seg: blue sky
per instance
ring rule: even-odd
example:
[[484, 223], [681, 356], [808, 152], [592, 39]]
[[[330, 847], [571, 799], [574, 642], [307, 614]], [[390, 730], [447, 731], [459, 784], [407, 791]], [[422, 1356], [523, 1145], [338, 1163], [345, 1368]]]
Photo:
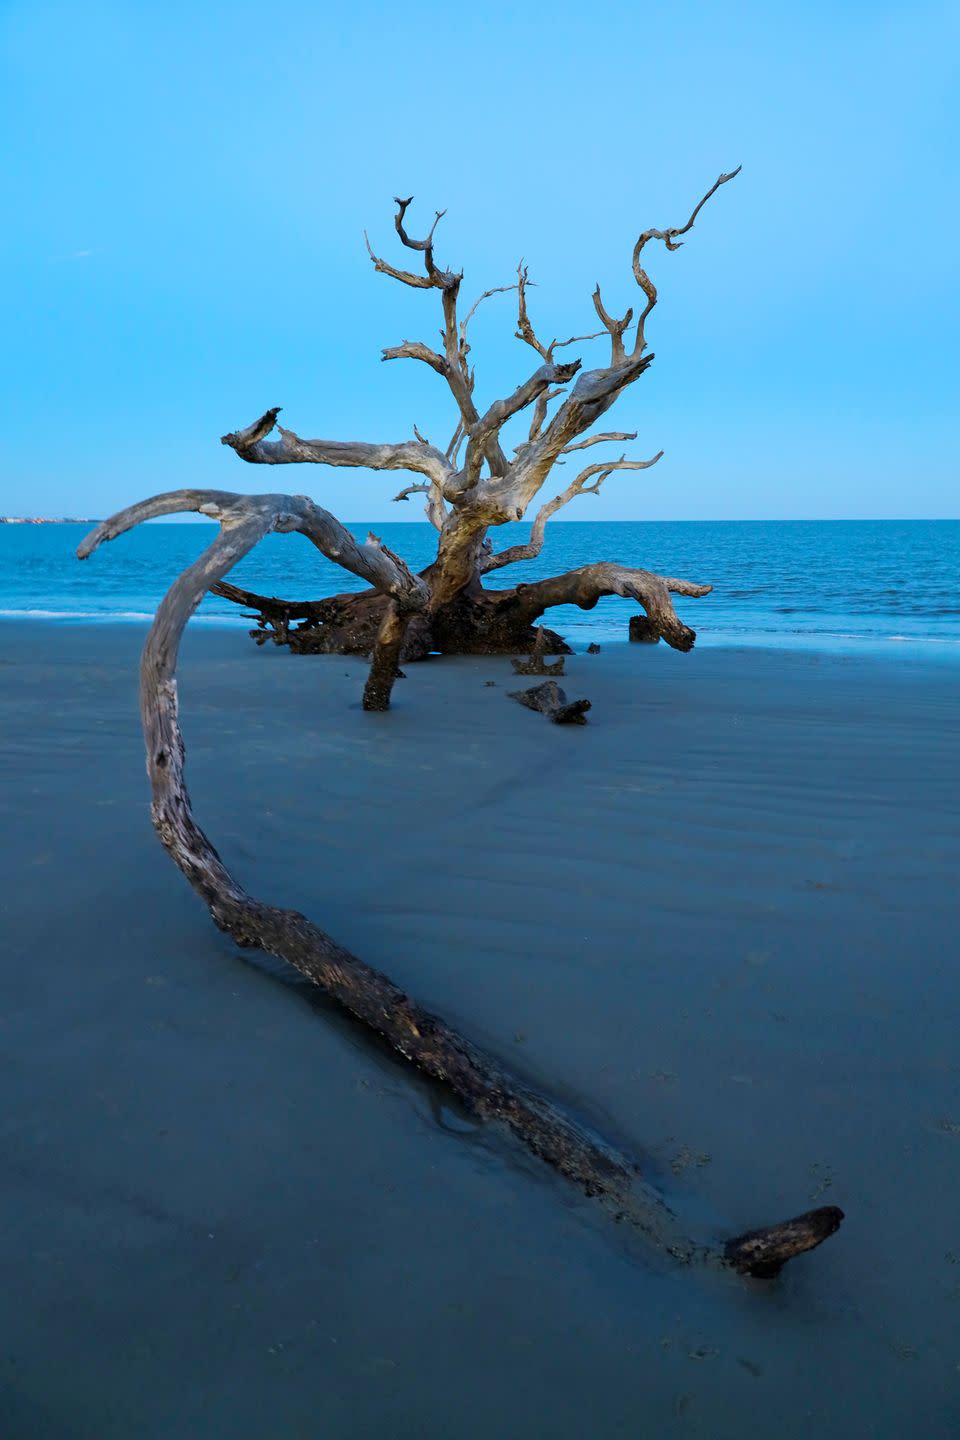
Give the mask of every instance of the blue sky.
[[[929, 3], [606, 4], [353, 5], [9, 2], [0, 4], [0, 117], [5, 135], [4, 324], [0, 385], [6, 411], [0, 511], [100, 515], [153, 491], [188, 485], [307, 491], [345, 520], [417, 519], [417, 510], [389, 504], [397, 476], [311, 467], [266, 471], [243, 465], [217, 438], [276, 403], [300, 435], [399, 440], [416, 424], [430, 439], [447, 441], [454, 420], [444, 384], [421, 364], [379, 361], [381, 346], [437, 335], [437, 294], [406, 289], [373, 272], [361, 236], [396, 260], [391, 195], [415, 194], [410, 229], [443, 206], [437, 259], [465, 270], [464, 299], [511, 280], [521, 255], [531, 267], [533, 319], [550, 336], [594, 329], [590, 294], [596, 280], [617, 314], [637, 299], [629, 258], [639, 229], [680, 224], [719, 172], [743, 163], [743, 173], [712, 200], [680, 252], [648, 251], [661, 299], [647, 333], [657, 360], [615, 410], [617, 427], [639, 431], [633, 454], [667, 453], [655, 471], [612, 475], [600, 500], [582, 499], [566, 512], [569, 519], [960, 516], [957, 452], [958, 9]], [[514, 338], [513, 297], [491, 298], [472, 326], [480, 404], [514, 388], [537, 357]], [[603, 358], [599, 340], [581, 347], [585, 365]]]

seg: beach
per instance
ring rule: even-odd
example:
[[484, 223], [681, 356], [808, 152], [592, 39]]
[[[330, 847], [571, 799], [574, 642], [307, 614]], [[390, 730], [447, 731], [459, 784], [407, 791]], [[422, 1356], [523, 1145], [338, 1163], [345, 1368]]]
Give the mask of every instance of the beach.
[[239, 950], [218, 931], [153, 835], [136, 703], [143, 625], [0, 622], [3, 1154], [0, 1433], [12, 1440], [238, 1437], [741, 1437], [955, 1436], [960, 1428], [960, 1058], [957, 1051], [958, 708], [960, 669], [898, 646], [896, 657], [755, 648], [693, 651], [616, 644], [568, 659], [564, 690], [594, 703], [584, 729], [553, 726], [505, 696], [527, 684], [502, 658], [444, 658], [408, 666], [388, 715], [362, 713], [363, 661], [256, 648], [239, 630], [199, 626], [187, 634], [179, 677], [188, 782], [198, 818], [241, 883], [259, 898], [298, 909], [554, 1098], [627, 1147], [693, 1233], [723, 1237], [826, 1203], [846, 1210], [841, 1233], [768, 1284], [669, 1263], [499, 1133], [478, 1128], [275, 962]]

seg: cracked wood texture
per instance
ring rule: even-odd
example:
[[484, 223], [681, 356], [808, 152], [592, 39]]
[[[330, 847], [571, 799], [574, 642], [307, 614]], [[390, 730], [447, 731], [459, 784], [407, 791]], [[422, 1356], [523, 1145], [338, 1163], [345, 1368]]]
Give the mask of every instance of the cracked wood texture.
[[361, 547], [336, 520], [304, 497], [231, 495], [223, 492], [184, 490], [132, 506], [97, 527], [78, 548], [81, 560], [143, 520], [181, 510], [196, 510], [219, 521], [220, 531], [205, 552], [178, 577], [161, 603], [147, 637], [141, 661], [140, 706], [152, 798], [151, 818], [165, 849], [207, 907], [216, 925], [242, 947], [256, 947], [291, 964], [355, 1019], [387, 1042], [399, 1056], [445, 1087], [479, 1120], [502, 1123], [526, 1148], [680, 1262], [705, 1264], [769, 1278], [791, 1257], [813, 1248], [837, 1228], [842, 1215], [833, 1206], [723, 1242], [691, 1239], [631, 1158], [581, 1124], [435, 1015], [422, 1008], [386, 976], [350, 953], [302, 914], [273, 906], [248, 894], [234, 878], [194, 816], [185, 782], [185, 750], [179, 722], [176, 667], [183, 630], [207, 591], [271, 531], [303, 533], [327, 555], [381, 588], [391, 599], [368, 683], [374, 702], [393, 684], [403, 624], [427, 604], [426, 586], [373, 537]]
[[[695, 633], [675, 612], [673, 596], [703, 597], [710, 585], [669, 578], [607, 559], [504, 592], [485, 589], [483, 576], [542, 554], [551, 516], [581, 495], [597, 495], [611, 473], [646, 471], [662, 459], [662, 450], [646, 459], [620, 455], [593, 460], [534, 511], [529, 540], [496, 551], [490, 537], [497, 527], [524, 518], [556, 468], [577, 452], [637, 439], [634, 431], [593, 429], [655, 359], [647, 349], [646, 326], [658, 299], [656, 288], [640, 258], [654, 240], [677, 252], [709, 199], [739, 172], [721, 174], [681, 226], [642, 231], [633, 250], [632, 275], [643, 309], [635, 321], [632, 306], [621, 317], [610, 313], [597, 287], [591, 299], [601, 329], [560, 340], [538, 336], [529, 308], [529, 270], [521, 261], [515, 282], [487, 288], [460, 318], [461, 272], [439, 266], [435, 257], [436, 231], [444, 212], [437, 212], [424, 239], [414, 238], [407, 226], [412, 197], [395, 198], [394, 232], [414, 268], [402, 268], [366, 246], [376, 273], [417, 290], [439, 292], [442, 325], [439, 347], [411, 338], [383, 348], [383, 361], [407, 360], [426, 365], [448, 387], [456, 419], [448, 444], [433, 444], [412, 424], [413, 438], [390, 442], [304, 438], [279, 424], [280, 407], [272, 406], [255, 422], [221, 438], [246, 463], [261, 465], [311, 464], [405, 471], [417, 477], [395, 495], [398, 502], [420, 494], [437, 536], [436, 557], [420, 576], [429, 596], [414, 618], [374, 581], [374, 593], [292, 602], [216, 582], [215, 592], [256, 612], [259, 628], [297, 651], [371, 654], [379, 679], [368, 686], [367, 700], [378, 707], [389, 703], [387, 647], [401, 630], [399, 654], [407, 660], [430, 652], [515, 653], [529, 651], [536, 637], [535, 622], [550, 608], [568, 603], [591, 609], [603, 595], [623, 596], [642, 606], [646, 638], [686, 652], [694, 645]], [[536, 367], [507, 394], [480, 409], [468, 327], [479, 305], [513, 291], [516, 296], [516, 338], [536, 354]], [[610, 344], [607, 360], [586, 367], [581, 357], [559, 358], [557, 352], [599, 341]]]

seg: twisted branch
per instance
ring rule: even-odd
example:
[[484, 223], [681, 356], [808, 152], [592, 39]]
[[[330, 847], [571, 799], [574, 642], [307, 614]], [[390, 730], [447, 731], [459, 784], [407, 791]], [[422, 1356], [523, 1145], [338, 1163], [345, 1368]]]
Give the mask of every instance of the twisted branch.
[[646, 320], [657, 302], [657, 289], [640, 263], [641, 252], [651, 239], [663, 240], [668, 251], [676, 251], [682, 244], [677, 237], [685, 234], [692, 228], [701, 209], [719, 188], [740, 174], [742, 166], [738, 166], [733, 172], [723, 173], [695, 206], [688, 220], [684, 226], [665, 230], [649, 229], [639, 236], [633, 251], [632, 266], [636, 281], [645, 294], [647, 302], [638, 322], [633, 355], [639, 355], [645, 347], [644, 329]]
[[[587, 467], [578, 474], [561, 493], [541, 506], [532, 524], [529, 540], [485, 557], [482, 563], [483, 574], [520, 561], [534, 559], [540, 554], [543, 546], [547, 521], [560, 509], [579, 494], [599, 494], [603, 483], [614, 470], [642, 470], [652, 467], [662, 458], [664, 451], [659, 451], [652, 459], [641, 461], [628, 461], [622, 456], [618, 461], [598, 463]], [[616, 437], [599, 435], [581, 444], [568, 447], [568, 451], [585, 448], [600, 441]], [[597, 477], [592, 485], [586, 483], [595, 476]], [[632, 435], [615, 438], [636, 438]]]
[[635, 600], [642, 606], [649, 619], [654, 638], [662, 638], [674, 649], [688, 651], [693, 648], [696, 633], [681, 622], [674, 609], [670, 594], [701, 597], [711, 592], [712, 586], [663, 576], [641, 569], [628, 567], [612, 562], [599, 562], [580, 567], [542, 581], [517, 585], [515, 594], [518, 611], [531, 621], [553, 606], [571, 603], [585, 610], [593, 609], [602, 596], [615, 595]]
[[[415, 440], [390, 445], [355, 441], [305, 440], [275, 422], [281, 407], [274, 407], [245, 429], [222, 436], [221, 443], [230, 447], [246, 462], [260, 464], [314, 463], [337, 467], [360, 467], [378, 470], [407, 470], [426, 475], [442, 488], [456, 472], [445, 455], [434, 447]], [[265, 440], [275, 424], [280, 436], [278, 441]]]

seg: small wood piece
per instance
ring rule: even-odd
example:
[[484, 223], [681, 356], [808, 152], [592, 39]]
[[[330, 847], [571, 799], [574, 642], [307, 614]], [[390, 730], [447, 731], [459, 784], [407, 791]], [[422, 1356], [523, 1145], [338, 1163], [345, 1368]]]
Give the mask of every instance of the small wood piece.
[[817, 1246], [838, 1230], [844, 1218], [844, 1212], [835, 1205], [812, 1210], [780, 1224], [748, 1232], [727, 1242], [724, 1248], [725, 1259], [732, 1268], [756, 1278], [775, 1278], [788, 1260]]
[[600, 653], [601, 647], [597, 642], [591, 642], [587, 648], [587, 654], [593, 655]]
[[555, 724], [575, 724], [582, 725], [586, 723], [586, 713], [591, 707], [591, 703], [587, 698], [568, 702], [564, 691], [553, 681], [547, 681], [526, 691], [508, 692], [509, 698], [513, 698], [526, 707], [544, 714]]
[[553, 662], [547, 662], [544, 656], [548, 653], [546, 646], [546, 633], [542, 627], [538, 627], [534, 644], [528, 660], [514, 658], [511, 662], [514, 673], [522, 675], [547, 675], [556, 676], [565, 674], [565, 664], [563, 655]]

